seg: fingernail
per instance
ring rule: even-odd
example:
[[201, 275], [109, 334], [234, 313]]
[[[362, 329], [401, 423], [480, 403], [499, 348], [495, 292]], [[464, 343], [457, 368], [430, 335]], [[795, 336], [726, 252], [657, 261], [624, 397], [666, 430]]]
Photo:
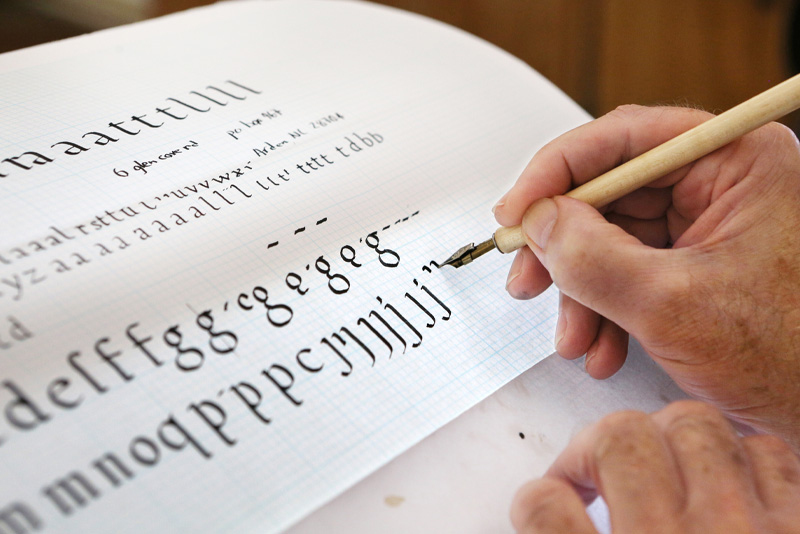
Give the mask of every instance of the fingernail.
[[517, 265], [517, 262], [512, 262], [512, 263], [506, 283], [506, 290], [509, 291], [509, 287], [516, 278], [518, 278], [521, 273], [521, 266]]
[[518, 299], [526, 297], [512, 286], [513, 282], [520, 276], [524, 268], [524, 262], [522, 256], [518, 253], [517, 253], [511, 265], [506, 283], [506, 290], [513, 298]]
[[587, 374], [591, 375], [590, 366], [590, 362], [594, 359], [596, 352], [596, 350], [591, 350], [586, 352], [584, 363], [584, 368], [587, 373]]
[[493, 206], [491, 210], [493, 214], [495, 213], [496, 209], [503, 207], [505, 204], [507, 194], [506, 194]]
[[522, 225], [524, 231], [531, 240], [541, 249], [545, 249], [549, 238], [557, 217], [557, 208], [555, 203], [552, 199], [546, 198], [538, 200], [528, 208], [523, 218]]
[[560, 355], [559, 346], [560, 343], [564, 337], [566, 330], [567, 325], [567, 321], [563, 313], [559, 315], [556, 327], [555, 342], [555, 348]]

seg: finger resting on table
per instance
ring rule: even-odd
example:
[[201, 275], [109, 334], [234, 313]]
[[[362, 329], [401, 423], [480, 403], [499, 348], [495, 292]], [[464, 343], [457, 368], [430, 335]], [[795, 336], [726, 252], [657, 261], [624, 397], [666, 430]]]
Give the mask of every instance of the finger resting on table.
[[626, 411], [612, 414], [582, 431], [574, 438], [548, 471], [548, 475], [565, 480], [577, 488], [596, 489], [604, 498], [608, 505], [612, 525], [621, 532], [652, 532], [651, 526], [670, 523], [680, 509], [683, 500], [681, 479], [661, 430], [649, 416], [640, 412]]
[[596, 534], [597, 532], [587, 514], [582, 500], [569, 484], [559, 479], [548, 477], [526, 483], [517, 493], [511, 507], [511, 517], [512, 523], [517, 532], [521, 534]]
[[716, 528], [724, 524], [743, 524], [750, 513], [752, 507], [759, 499], [749, 454], [731, 425], [719, 411], [707, 404], [694, 401], [679, 401], [654, 414], [653, 419], [662, 430], [680, 472], [686, 496], [685, 507], [687, 516], [692, 517], [694, 522], [708, 522]]
[[[779, 438], [769, 435], [755, 435], [742, 438], [742, 444], [749, 458], [751, 465], [757, 492], [761, 501], [767, 508], [781, 512], [790, 511], [797, 512], [800, 502], [800, 459], [792, 450], [788, 444]], [[800, 514], [794, 513], [795, 520], [800, 520]]]

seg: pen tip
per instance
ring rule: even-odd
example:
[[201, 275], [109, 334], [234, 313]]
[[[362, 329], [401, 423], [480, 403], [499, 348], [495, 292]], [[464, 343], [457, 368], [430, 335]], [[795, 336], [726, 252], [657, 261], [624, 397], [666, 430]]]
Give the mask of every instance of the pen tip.
[[464, 259], [465, 257], [469, 257], [470, 253], [474, 250], [474, 242], [460, 248], [454, 253], [445, 260], [444, 260], [440, 266], [440, 268], [446, 265], [449, 265], [455, 268], [457, 268], [465, 264]]
[[472, 261], [476, 250], [475, 243], [470, 243], [469, 245], [465, 245], [456, 251], [448, 258], [442, 262], [442, 266], [440, 268], [446, 265], [450, 265], [457, 269], [462, 266], [467, 264]]
[[458, 268], [471, 262], [477, 258], [496, 248], [493, 238], [476, 245], [471, 243], [459, 249], [442, 263], [441, 265], [450, 265], [456, 268]]

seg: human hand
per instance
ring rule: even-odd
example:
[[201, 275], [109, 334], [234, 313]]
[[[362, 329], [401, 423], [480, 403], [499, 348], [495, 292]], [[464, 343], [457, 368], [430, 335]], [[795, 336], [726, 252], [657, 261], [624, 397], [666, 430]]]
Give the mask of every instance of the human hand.
[[596, 378], [609, 377], [623, 365], [629, 332], [689, 395], [714, 403], [729, 416], [758, 429], [778, 434], [800, 452], [800, 151], [796, 137], [782, 125], [769, 124], [615, 202], [603, 209], [604, 217], [588, 205], [566, 197], [535, 201], [561, 194], [710, 118], [710, 114], [694, 109], [627, 106], [561, 136], [540, 150], [495, 209], [496, 220], [505, 227], [522, 222], [529, 246], [519, 251], [512, 265], [506, 289], [517, 298], [533, 298], [553, 281], [562, 293], [555, 348], [563, 357], [574, 358], [586, 353], [586, 370]]
[[680, 401], [650, 416], [640, 412], [622, 412], [610, 415], [577, 435], [541, 479], [528, 483], [518, 491], [511, 508], [512, 523], [520, 534], [597, 534], [584, 508], [599, 493], [605, 498], [614, 534], [653, 532], [682, 534], [720, 532], [731, 534], [766, 532], [777, 534], [800, 533], [800, 462], [786, 443], [773, 436], [762, 435], [740, 438], [721, 414], [709, 405], [693, 401]]

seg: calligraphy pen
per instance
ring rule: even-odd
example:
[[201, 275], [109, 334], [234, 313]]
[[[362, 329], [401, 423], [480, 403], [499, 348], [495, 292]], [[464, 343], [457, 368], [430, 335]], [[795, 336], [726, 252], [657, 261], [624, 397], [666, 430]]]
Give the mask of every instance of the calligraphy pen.
[[[800, 73], [754, 97], [646, 152], [570, 191], [565, 196], [580, 200], [596, 208], [604, 206], [648, 184], [657, 179], [718, 149], [751, 131], [800, 108]], [[525, 246], [526, 242], [523, 229], [519, 226], [503, 227], [496, 230], [492, 238], [476, 245], [472, 243], [459, 249], [441, 264], [457, 268], [467, 264], [496, 248], [502, 253], [509, 253]]]

